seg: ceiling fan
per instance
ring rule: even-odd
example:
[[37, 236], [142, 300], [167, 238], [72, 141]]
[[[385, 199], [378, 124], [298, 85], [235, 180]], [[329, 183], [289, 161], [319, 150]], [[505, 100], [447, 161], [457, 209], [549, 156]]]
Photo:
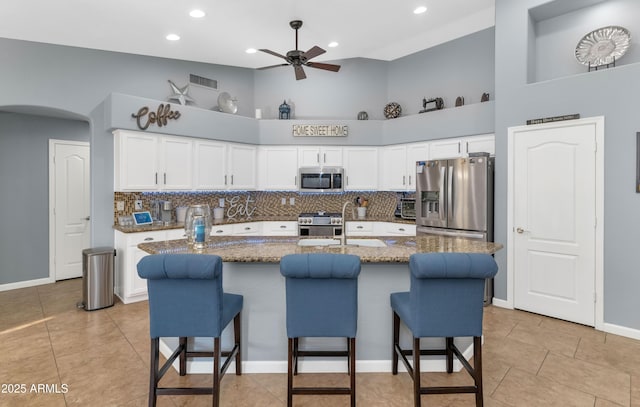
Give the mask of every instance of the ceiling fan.
[[336, 72], [340, 70], [340, 65], [312, 62], [308, 61], [326, 52], [325, 50], [317, 46], [315, 46], [305, 52], [298, 49], [298, 29], [302, 26], [303, 22], [300, 20], [294, 20], [289, 23], [291, 27], [296, 31], [295, 38], [295, 49], [288, 52], [285, 56], [267, 49], [260, 49], [260, 51], [279, 57], [288, 62], [286, 63], [257, 68], [257, 69], [262, 70], [282, 66], [293, 65], [295, 74], [297, 80], [305, 79], [306, 77], [303, 67], [304, 66]]

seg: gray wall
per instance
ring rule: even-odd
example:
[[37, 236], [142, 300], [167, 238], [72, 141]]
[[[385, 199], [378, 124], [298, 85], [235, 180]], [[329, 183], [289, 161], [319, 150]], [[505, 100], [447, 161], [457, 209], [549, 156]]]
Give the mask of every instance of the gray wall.
[[[238, 115], [254, 117], [253, 96], [254, 89], [253, 70], [249, 69], [143, 56], [5, 39], [0, 38], [0, 53], [4, 61], [0, 66], [0, 77], [8, 79], [3, 82], [3, 90], [0, 94], [0, 108], [9, 105], [41, 106], [52, 107], [81, 114], [86, 116], [112, 92], [122, 93], [162, 101], [172, 94], [168, 80], [181, 87], [188, 83], [190, 73], [218, 80], [218, 91], [225, 91], [238, 98], [239, 104]], [[208, 109], [216, 105], [219, 92], [191, 85], [189, 94], [197, 101], [197, 106]]]
[[[578, 74], [527, 85], [527, 34], [530, 30], [529, 9], [548, 2], [540, 0], [496, 0], [496, 7], [496, 158], [495, 240], [505, 244], [507, 231], [507, 127], [524, 124], [527, 119], [579, 112], [582, 117], [605, 115], [605, 154], [604, 285], [604, 322], [640, 330], [640, 296], [636, 293], [640, 283], [640, 275], [637, 271], [636, 256], [640, 239], [640, 195], [634, 191], [636, 134], [639, 129], [637, 97], [640, 91], [640, 64], [629, 64], [595, 72]], [[496, 279], [495, 295], [506, 300], [507, 281], [506, 277], [506, 249], [496, 255], [501, 269]], [[584, 10], [563, 16], [566, 24], [582, 25], [585, 14]], [[576, 61], [559, 60], [552, 63], [563, 64], [568, 72]], [[606, 2], [593, 7], [605, 6]], [[553, 3], [566, 3], [562, 0]]]
[[396, 101], [402, 106], [403, 114], [416, 114], [423, 109], [422, 104], [423, 97], [428, 99], [436, 97], [442, 97], [447, 108], [455, 107], [455, 101], [458, 96], [463, 96], [466, 104], [480, 103], [482, 93], [489, 92], [493, 101], [494, 79], [494, 28], [489, 28], [444, 44], [389, 62], [387, 90], [389, 101]]
[[35, 279], [47, 278], [49, 269], [48, 208], [49, 199], [48, 144], [50, 139], [89, 141], [89, 126], [87, 122], [21, 114], [0, 112], [0, 201], [0, 243], [0, 284], [4, 284]]

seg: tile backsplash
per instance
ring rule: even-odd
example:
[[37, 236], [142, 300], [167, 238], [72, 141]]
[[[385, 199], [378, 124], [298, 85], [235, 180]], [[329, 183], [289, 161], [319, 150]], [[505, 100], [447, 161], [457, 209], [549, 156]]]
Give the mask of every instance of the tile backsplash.
[[[231, 201], [235, 197], [243, 206], [248, 197], [250, 199], [249, 208], [255, 208], [252, 217], [289, 217], [293, 219], [303, 212], [315, 212], [320, 210], [330, 212], [340, 212], [345, 201], [354, 202], [357, 197], [367, 198], [369, 202], [367, 213], [368, 217], [377, 218], [393, 217], [399, 197], [403, 194], [394, 192], [359, 191], [330, 194], [312, 193], [301, 193], [285, 191], [230, 191], [226, 192], [214, 191], [204, 192], [114, 192], [114, 224], [118, 223], [118, 216], [130, 215], [135, 211], [135, 200], [142, 200], [143, 210], [151, 210], [151, 201], [162, 200], [171, 201], [174, 207], [202, 204], [208, 204], [212, 208], [217, 207], [220, 199], [225, 199], [225, 218]], [[117, 207], [118, 201], [124, 202], [124, 211], [118, 211]]]

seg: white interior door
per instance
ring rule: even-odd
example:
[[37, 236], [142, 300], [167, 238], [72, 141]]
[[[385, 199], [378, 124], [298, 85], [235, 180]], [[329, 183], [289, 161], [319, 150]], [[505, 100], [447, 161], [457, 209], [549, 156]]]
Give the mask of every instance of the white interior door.
[[514, 307], [591, 326], [595, 324], [596, 274], [596, 125], [591, 123], [555, 126], [529, 126], [513, 133], [513, 223]]
[[53, 239], [50, 245], [52, 258], [51, 263], [53, 267], [51, 273], [55, 280], [59, 280], [78, 277], [82, 276], [82, 250], [88, 248], [90, 244], [90, 152], [89, 143], [51, 140], [50, 145], [50, 151], [53, 173], [50, 178], [52, 195], [51, 200], [53, 217], [52, 221], [53, 231], [50, 235]]

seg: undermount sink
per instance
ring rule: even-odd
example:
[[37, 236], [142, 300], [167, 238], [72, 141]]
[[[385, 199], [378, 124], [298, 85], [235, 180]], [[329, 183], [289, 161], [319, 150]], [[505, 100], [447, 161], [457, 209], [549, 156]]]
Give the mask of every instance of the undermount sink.
[[[321, 238], [315, 239], [300, 239], [297, 246], [340, 246], [340, 240], [338, 239]], [[376, 247], [386, 247], [386, 244], [382, 240], [378, 239], [350, 239], [348, 238], [346, 242], [346, 246]]]

